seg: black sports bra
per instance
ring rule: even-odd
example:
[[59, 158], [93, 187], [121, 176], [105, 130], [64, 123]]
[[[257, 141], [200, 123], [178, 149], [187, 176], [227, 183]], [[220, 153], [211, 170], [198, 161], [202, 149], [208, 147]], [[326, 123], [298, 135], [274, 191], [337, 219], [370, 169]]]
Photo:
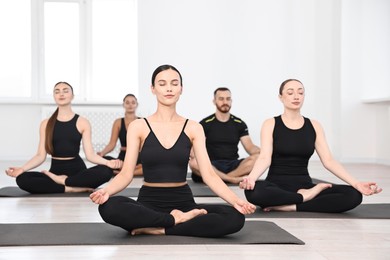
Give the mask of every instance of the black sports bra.
[[186, 119], [184, 126], [175, 144], [169, 149], [164, 148], [158, 140], [146, 118], [144, 119], [150, 130], [150, 132], [146, 138], [140, 153], [140, 159], [142, 164], [144, 179], [145, 182], [153, 183], [176, 182], [185, 182], [186, 180], [189, 157], [192, 144], [189, 138], [184, 132], [188, 119]]

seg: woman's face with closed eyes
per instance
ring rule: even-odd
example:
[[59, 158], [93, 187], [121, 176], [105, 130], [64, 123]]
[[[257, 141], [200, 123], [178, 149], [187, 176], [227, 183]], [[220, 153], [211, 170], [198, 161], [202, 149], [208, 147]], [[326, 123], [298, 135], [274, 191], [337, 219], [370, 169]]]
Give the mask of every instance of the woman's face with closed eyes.
[[54, 87], [53, 94], [55, 101], [58, 105], [62, 105], [67, 104], [71, 102], [74, 96], [73, 94], [73, 90], [68, 84], [64, 83], [59, 83]]
[[281, 91], [282, 92], [279, 96], [280, 100], [284, 104], [285, 108], [294, 109], [300, 109], [302, 106], [304, 101], [305, 95], [305, 90], [303, 84], [298, 81], [293, 80], [286, 83]]
[[152, 91], [156, 96], [159, 101], [164, 104], [169, 104], [178, 102], [180, 96], [182, 92], [182, 86], [179, 73], [172, 69], [168, 69], [160, 72], [157, 74], [154, 82], [154, 86], [152, 86]]

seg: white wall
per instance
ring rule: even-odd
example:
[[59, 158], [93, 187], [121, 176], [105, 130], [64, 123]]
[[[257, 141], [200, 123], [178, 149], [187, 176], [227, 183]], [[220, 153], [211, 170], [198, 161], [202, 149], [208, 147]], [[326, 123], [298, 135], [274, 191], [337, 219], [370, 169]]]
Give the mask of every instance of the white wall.
[[[182, 72], [184, 79], [184, 92], [179, 108], [181, 113], [193, 119], [199, 120], [214, 112], [215, 108], [211, 102], [214, 89], [221, 86], [229, 87], [232, 91], [233, 103], [232, 113], [242, 118], [247, 124], [255, 142], [259, 143], [260, 125], [265, 119], [281, 113], [283, 109], [277, 97], [279, 84], [287, 78], [298, 78], [306, 85], [307, 98], [304, 110], [306, 116], [320, 119], [329, 133], [328, 137], [330, 144], [334, 144], [334, 136], [335, 123], [332, 115], [334, 108], [339, 106], [337, 99], [339, 84], [339, 17], [340, 9], [338, 1], [294, 1], [286, 0], [273, 1], [209, 0], [191, 1], [169, 0], [163, 1], [153, 0], [139, 1], [140, 84], [146, 88], [150, 85], [150, 76], [155, 67], [161, 64], [168, 63], [175, 65]], [[151, 103], [151, 112], [154, 108], [154, 99], [150, 93], [141, 91], [141, 101]]]
[[342, 57], [340, 94], [341, 98], [341, 120], [339, 126], [341, 130], [341, 159], [345, 161], [364, 162], [374, 162], [390, 164], [390, 46], [390, 1], [384, 0], [344, 0], [342, 6], [342, 32], [341, 51]]
[[13, 105], [5, 104], [0, 104], [0, 120], [1, 124], [0, 147], [0, 160], [24, 160], [28, 159], [37, 152], [39, 137], [39, 127], [41, 119], [41, 110], [39, 105], [29, 105], [17, 104]]
[[[365, 50], [354, 47], [361, 37], [350, 30], [359, 19], [360, 13], [355, 10], [363, 4], [368, 5], [375, 4], [388, 8], [389, 4], [384, 0], [357, 1], [353, 0], [335, 0], [323, 1], [301, 0], [202, 0], [194, 1], [172, 0], [143, 0], [138, 2], [139, 14], [139, 75], [140, 89], [138, 98], [140, 103], [139, 111], [144, 117], [155, 110], [155, 98], [150, 92], [150, 78], [154, 69], [161, 64], [172, 64], [181, 71], [184, 81], [184, 90], [178, 109], [183, 116], [198, 120], [214, 112], [215, 108], [211, 103], [214, 89], [223, 85], [232, 89], [233, 103], [232, 113], [242, 118], [247, 123], [254, 142], [259, 144], [259, 136], [260, 126], [264, 119], [280, 114], [283, 110], [277, 96], [280, 83], [287, 78], [299, 78], [306, 86], [306, 99], [303, 112], [307, 117], [314, 118], [322, 122], [330, 146], [337, 158], [347, 161], [360, 160], [374, 162], [390, 163], [389, 147], [377, 138], [374, 143], [372, 138], [361, 141], [361, 135], [369, 133], [387, 141], [390, 130], [389, 116], [387, 108], [378, 114], [377, 106], [362, 104], [360, 94], [349, 93], [362, 83], [356, 79], [356, 73], [364, 74], [366, 71], [356, 69], [364, 60], [355, 60], [354, 55]], [[0, 105], [0, 120], [8, 123], [2, 128], [0, 158], [30, 157], [35, 152], [36, 148], [40, 115], [39, 106]], [[389, 29], [389, 24], [381, 24], [378, 33]], [[17, 115], [11, 118], [9, 112], [14, 110]], [[363, 126], [359, 120], [363, 115], [365, 119]], [[373, 73], [374, 69], [369, 67], [369, 73]], [[389, 78], [384, 78], [389, 87]], [[383, 120], [387, 115], [387, 121]]]

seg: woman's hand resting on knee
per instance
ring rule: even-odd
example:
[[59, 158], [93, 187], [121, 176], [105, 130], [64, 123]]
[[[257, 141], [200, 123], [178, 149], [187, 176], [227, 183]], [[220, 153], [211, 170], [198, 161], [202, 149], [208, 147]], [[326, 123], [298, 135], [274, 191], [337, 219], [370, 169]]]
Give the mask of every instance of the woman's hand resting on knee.
[[244, 177], [242, 181], [239, 183], [239, 187], [242, 189], [249, 190], [253, 190], [255, 186], [255, 181], [251, 179], [251, 178], [247, 176], [248, 177]]
[[359, 182], [355, 184], [354, 187], [356, 189], [364, 195], [368, 196], [369, 195], [373, 195], [381, 192], [382, 190], [382, 188], [379, 188], [376, 183], [372, 182]]
[[103, 204], [109, 199], [109, 195], [104, 189], [99, 189], [89, 195], [91, 196], [89, 196], [92, 201], [97, 204]]
[[239, 211], [240, 213], [245, 214], [251, 214], [255, 212], [256, 210], [256, 206], [252, 204], [247, 201], [239, 199], [234, 205], [233, 205], [235, 209]]

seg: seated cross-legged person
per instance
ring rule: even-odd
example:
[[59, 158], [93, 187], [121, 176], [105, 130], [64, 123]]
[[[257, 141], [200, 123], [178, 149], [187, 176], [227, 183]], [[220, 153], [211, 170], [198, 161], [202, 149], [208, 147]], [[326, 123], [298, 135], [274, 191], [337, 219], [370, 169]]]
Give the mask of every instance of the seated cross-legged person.
[[[377, 186], [375, 182], [360, 182], [348, 173], [344, 167], [333, 158], [326, 142], [324, 132], [320, 124], [315, 120], [309, 119], [301, 115], [300, 111], [305, 98], [305, 90], [303, 85], [299, 80], [289, 79], [282, 83], [279, 90], [279, 97], [284, 106], [283, 114], [266, 120], [263, 124], [261, 132], [261, 139], [262, 151], [256, 162], [254, 167], [250, 174], [238, 185], [245, 190], [247, 200], [259, 206], [265, 211], [296, 211], [315, 212], [338, 213], [350, 210], [361, 204], [363, 195], [371, 195], [379, 193], [382, 189]], [[308, 172], [308, 162], [315, 150], [318, 154], [325, 168], [349, 185], [340, 185], [325, 183], [314, 184]], [[269, 167], [269, 171], [265, 180], [258, 180], [259, 178]]]
[[[253, 143], [249, 135], [248, 128], [245, 122], [241, 119], [231, 114], [230, 111], [232, 104], [231, 91], [227, 88], [217, 88], [214, 92], [214, 97], [213, 102], [216, 107], [215, 113], [203, 119], [200, 123], [203, 127], [206, 138], [206, 146], [212, 164], [216, 172], [225, 182], [230, 183], [237, 184], [241, 181], [243, 177], [249, 174], [260, 152], [260, 148]], [[196, 158], [191, 152], [189, 165], [192, 172], [192, 179], [196, 182], [202, 182]], [[239, 158], [238, 151], [238, 145], [240, 142], [249, 156], [245, 158]]]
[[[91, 191], [110, 180], [112, 178], [114, 169], [119, 169], [123, 163], [119, 160], [107, 160], [98, 155], [94, 152], [91, 140], [91, 127], [89, 121], [85, 118], [80, 116], [72, 111], [71, 104], [73, 97], [73, 89], [70, 84], [63, 82], [59, 82], [55, 85], [53, 95], [58, 107], [51, 117], [42, 121], [40, 127], [40, 139], [37, 154], [21, 167], [10, 167], [6, 170], [6, 174], [16, 178], [16, 182], [19, 187], [24, 190], [31, 193], [49, 193], [82, 192]], [[51, 165], [49, 171], [29, 171], [39, 166], [45, 161], [47, 154], [51, 154]], [[89, 162], [99, 164], [88, 169], [79, 154], [81, 140], [82, 141], [85, 154]]]
[[[138, 102], [136, 97], [132, 94], [127, 94], [123, 100], [123, 106], [125, 110], [125, 116], [121, 118], [117, 118], [114, 122], [112, 128], [110, 140], [108, 144], [104, 148], [102, 151], [98, 152], [98, 155], [102, 156], [107, 159], [114, 159], [106, 154], [114, 150], [118, 140], [119, 139], [121, 145], [120, 152], [117, 158], [124, 162], [126, 151], [127, 142], [126, 138], [128, 126], [133, 120], [140, 118], [136, 114], [136, 110], [138, 106]], [[134, 174], [138, 176], [142, 175], [142, 165], [138, 160]], [[116, 174], [118, 171], [115, 171]]]
[[[214, 172], [207, 154], [204, 135], [200, 123], [181, 117], [176, 111], [176, 105], [182, 92], [182, 77], [178, 70], [170, 65], [162, 65], [155, 70], [152, 76], [151, 90], [157, 100], [157, 111], [149, 117], [133, 121], [129, 126], [127, 137], [128, 144], [124, 163], [121, 170], [107, 185], [91, 194], [90, 198], [94, 203], [99, 204], [99, 213], [105, 222], [122, 228], [134, 235], [141, 234], [149, 234], [206, 237], [219, 237], [238, 232], [243, 226], [245, 222], [244, 214], [254, 213], [256, 207], [252, 204], [239, 198]], [[191, 189], [186, 181], [189, 154], [192, 147], [197, 157], [201, 173], [204, 180], [214, 192], [231, 205], [203, 205], [195, 203]], [[114, 195], [127, 187], [133, 179], [138, 154], [142, 160], [144, 183], [139, 192], [137, 200], [127, 197]]]

